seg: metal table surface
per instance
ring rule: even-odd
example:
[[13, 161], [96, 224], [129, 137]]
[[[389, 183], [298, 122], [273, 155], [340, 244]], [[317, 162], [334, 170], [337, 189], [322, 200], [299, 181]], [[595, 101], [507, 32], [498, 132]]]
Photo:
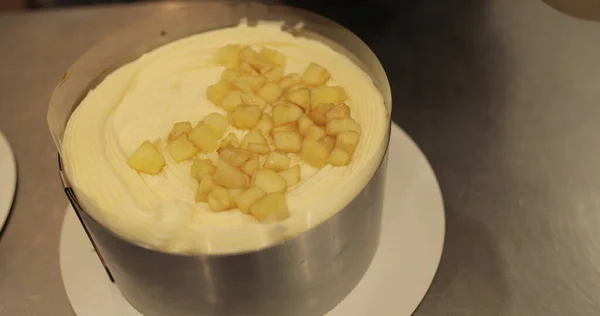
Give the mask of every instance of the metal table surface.
[[[447, 211], [447, 237], [442, 261], [434, 283], [415, 315], [538, 315], [542, 316], [597, 315], [600, 310], [600, 80], [600, 23], [579, 20], [560, 13], [537, 0], [470, 0], [448, 1], [406, 1], [391, 7], [381, 0], [343, 17], [338, 11], [338, 19], [363, 38], [380, 57], [391, 79], [394, 101], [394, 118], [413, 138], [428, 157], [440, 181]], [[145, 4], [0, 15], [0, 127], [14, 147], [19, 170], [18, 191], [10, 220], [2, 233], [0, 244], [0, 315], [74, 315], [65, 294], [60, 275], [57, 250], [61, 223], [67, 203], [58, 180], [55, 150], [44, 119], [51, 91], [69, 65], [92, 44], [125, 24], [176, 4]]]

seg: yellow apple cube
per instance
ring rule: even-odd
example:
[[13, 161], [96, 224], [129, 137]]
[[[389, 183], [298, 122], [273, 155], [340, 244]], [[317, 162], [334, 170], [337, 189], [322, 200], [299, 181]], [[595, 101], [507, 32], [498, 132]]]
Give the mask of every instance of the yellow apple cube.
[[326, 136], [326, 133], [324, 128], [314, 125], [313, 125], [308, 128], [308, 129], [305, 136], [306, 137], [316, 140], [319, 140]]
[[327, 123], [326, 132], [330, 135], [337, 135], [343, 132], [350, 131], [355, 131], [360, 135], [362, 130], [360, 126], [356, 121], [351, 118], [340, 118], [336, 119], [333, 119]]
[[349, 164], [351, 159], [351, 155], [343, 150], [339, 148], [334, 148], [331, 152], [328, 157], [328, 163], [334, 166], [345, 166]]
[[247, 150], [242, 149], [234, 147], [230, 145], [230, 146], [224, 148], [218, 149], [219, 158], [225, 161], [231, 165], [237, 168], [241, 167], [250, 159], [251, 155]]
[[272, 119], [270, 115], [266, 113], [263, 113], [260, 120], [259, 121], [256, 126], [256, 129], [260, 130], [264, 135], [268, 135], [271, 131], [273, 128], [273, 124]]
[[292, 90], [291, 89], [286, 92], [284, 96], [285, 99], [305, 109], [311, 108], [310, 107], [310, 97], [311, 91], [307, 88], [300, 88]]
[[264, 144], [254, 143], [249, 143], [247, 147], [248, 147], [248, 151], [259, 154], [265, 154], [269, 152], [271, 150], [268, 145]]
[[285, 66], [286, 62], [286, 56], [280, 52], [276, 50], [265, 47], [263, 47], [259, 53], [259, 57], [273, 64], [281, 66]]
[[350, 118], [351, 116], [351, 112], [350, 107], [344, 104], [341, 104], [337, 106], [328, 111], [325, 115], [326, 122], [336, 118]]
[[265, 108], [267, 104], [266, 100], [261, 97], [253, 92], [246, 92], [241, 94], [243, 104], [248, 105], [254, 105], [259, 106], [261, 110]]
[[251, 129], [245, 136], [242, 140], [240, 147], [244, 149], [248, 149], [248, 144], [252, 143], [261, 144], [267, 144], [267, 141], [265, 137], [260, 130], [256, 129]]
[[307, 86], [317, 86], [322, 85], [328, 81], [330, 77], [328, 70], [315, 63], [310, 63], [307, 67], [301, 78], [301, 83]]
[[259, 158], [257, 157], [253, 157], [245, 163], [245, 164], [241, 169], [241, 171], [250, 176], [254, 174], [259, 168], [260, 164]]
[[291, 73], [283, 77], [279, 83], [280, 87], [285, 90], [291, 86], [295, 84], [300, 83], [301, 78], [299, 74], [297, 73]]
[[302, 143], [301, 155], [302, 159], [310, 165], [318, 168], [322, 168], [327, 164], [327, 160], [329, 153], [325, 145], [313, 139], [305, 138]]
[[198, 150], [192, 142], [188, 139], [187, 135], [182, 135], [177, 138], [168, 142], [167, 147], [166, 145], [166, 150], [176, 162], [180, 162], [186, 160], [195, 156], [198, 152]]
[[239, 106], [235, 108], [232, 114], [233, 125], [238, 128], [243, 129], [247, 129], [255, 127], [262, 116], [262, 112], [260, 107], [256, 105], [246, 106], [248, 105], [242, 105], [244, 106]]
[[323, 144], [327, 150], [328, 153], [330, 153], [336, 145], [336, 141], [335, 137], [328, 135], [319, 140], [319, 142]]
[[270, 82], [272, 83], [267, 83], [258, 91], [258, 95], [262, 98], [268, 103], [270, 104], [278, 100], [281, 95], [282, 95], [283, 91], [279, 86], [278, 84], [274, 83]]
[[227, 162], [223, 160], [219, 160], [219, 162], [216, 171], [213, 176], [213, 180], [219, 185], [232, 189], [243, 189], [248, 187], [250, 182], [249, 176], [239, 170]]
[[309, 114], [309, 116], [313, 121], [314, 123], [318, 125], [323, 126], [327, 124], [327, 121], [325, 117], [325, 114], [333, 108], [336, 106], [332, 104], [321, 104], [314, 108], [313, 108]]
[[220, 212], [228, 210], [233, 207], [233, 202], [227, 189], [221, 186], [216, 186], [213, 190], [208, 196], [208, 202], [210, 209], [214, 212]]
[[255, 186], [252, 186], [233, 198], [234, 202], [241, 212], [248, 214], [250, 209], [250, 206], [267, 194], [260, 188]]
[[234, 90], [228, 94], [222, 101], [220, 106], [228, 112], [231, 112], [238, 106], [243, 104], [242, 99], [242, 92], [239, 90]]
[[218, 138], [213, 131], [207, 124], [203, 122], [199, 122], [191, 131], [188, 136], [189, 139], [201, 152], [208, 153], [215, 151], [218, 147]]
[[286, 181], [287, 185], [288, 189], [289, 188], [299, 182], [300, 182], [301, 178], [301, 170], [299, 165], [294, 165], [294, 166], [288, 169], [279, 172], [278, 174]]
[[188, 121], [184, 121], [186, 122], [179, 122], [174, 124], [170, 133], [168, 137], [168, 140], [172, 140], [178, 138], [182, 135], [187, 135], [192, 129], [192, 124]]
[[198, 186], [195, 197], [195, 200], [197, 203], [202, 202], [208, 202], [208, 197], [209, 195], [213, 190], [216, 186], [216, 185], [211, 176], [205, 176], [207, 177], [203, 177], [198, 183]]
[[298, 132], [302, 135], [304, 136], [307, 132], [309, 128], [309, 127], [314, 125], [314, 122], [308, 116], [304, 115], [301, 117], [300, 117], [297, 123], [298, 127]]
[[219, 139], [223, 137], [228, 126], [229, 125], [227, 120], [220, 114], [215, 112], [214, 112], [205, 116], [203, 120], [212, 130], [217, 138], [219, 138]]
[[283, 193], [271, 193], [263, 197], [250, 206], [250, 214], [255, 217], [258, 221], [262, 222], [271, 219], [276, 221], [280, 221], [285, 219], [289, 217], [289, 210], [287, 205], [287, 201]]
[[191, 169], [191, 176], [198, 181], [203, 180], [206, 176], [210, 176], [214, 174], [216, 170], [216, 168], [210, 159], [206, 159], [196, 158], [192, 164]]
[[226, 137], [222, 139], [220, 144], [220, 148], [224, 148], [230, 146], [237, 147], [239, 146], [239, 142], [237, 137], [236, 136], [233, 132], [230, 132]]
[[144, 141], [139, 147], [132, 155], [128, 158], [127, 163], [131, 168], [139, 172], [154, 175], [158, 174], [161, 171], [165, 164], [165, 159], [161, 153], [152, 142], [148, 141]]
[[222, 74], [221, 77], [222, 80], [226, 81], [231, 83], [232, 82], [237, 78], [241, 75], [240, 74], [238, 70], [232, 69], [225, 69]]
[[220, 80], [220, 81], [212, 85], [207, 88], [207, 99], [216, 105], [221, 105], [222, 100], [230, 93], [234, 90], [231, 83], [224, 80]]
[[339, 148], [350, 154], [352, 154], [354, 151], [359, 141], [360, 137], [359, 133], [355, 131], [345, 131], [347, 132], [342, 132], [337, 135], [337, 138], [335, 147]]
[[348, 99], [345, 91], [342, 87], [336, 86], [323, 86], [314, 88], [310, 91], [311, 93], [310, 97], [311, 107], [314, 108], [322, 104], [329, 104], [336, 105], [340, 104], [344, 102]]
[[252, 184], [260, 188], [267, 193], [280, 192], [284, 192], [287, 187], [287, 183], [282, 177], [278, 175], [276, 171], [268, 169], [259, 169], [256, 173]]
[[302, 136], [295, 132], [278, 132], [273, 134], [275, 147], [280, 151], [286, 153], [297, 153], [301, 151], [302, 145]]
[[220, 64], [224, 66], [229, 69], [233, 69], [238, 67], [240, 62], [239, 55], [241, 49], [240, 45], [235, 45], [231, 44], [221, 48], [218, 51], [218, 56]]
[[279, 126], [297, 121], [300, 117], [304, 114], [302, 109], [296, 105], [292, 103], [287, 102], [283, 102], [273, 106], [272, 111], [272, 117], [274, 126]]
[[264, 164], [264, 168], [271, 169], [277, 171], [282, 171], [287, 169], [290, 163], [291, 159], [291, 158], [284, 154], [279, 152], [270, 152], [267, 156], [267, 158]]
[[261, 71], [261, 75], [265, 77], [267, 81], [267, 82], [278, 83], [280, 82], [283, 77], [284, 72], [284, 68], [279, 66], [274, 66], [276, 67], [267, 67], [262, 69]]

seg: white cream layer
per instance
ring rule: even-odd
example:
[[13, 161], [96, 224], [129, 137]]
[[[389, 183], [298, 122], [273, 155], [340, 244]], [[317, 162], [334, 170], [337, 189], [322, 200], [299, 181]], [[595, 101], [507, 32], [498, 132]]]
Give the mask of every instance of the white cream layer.
[[[340, 210], [356, 196], [371, 178], [378, 166], [384, 153], [389, 119], [382, 98], [369, 76], [349, 59], [321, 42], [293, 36], [271, 23], [261, 23], [253, 28], [245, 25], [198, 34], [161, 47], [118, 69], [87, 95], [69, 119], [62, 145], [62, 153], [67, 176], [84, 208], [96, 219], [125, 238], [149, 247], [173, 252], [196, 253], [226, 253], [259, 249], [314, 227]], [[303, 181], [288, 192], [287, 197], [291, 218], [277, 224], [260, 224], [252, 217], [235, 210], [219, 213], [210, 212], [207, 204], [193, 202], [197, 183], [190, 176], [190, 162], [176, 163], [165, 153], [167, 165], [158, 176], [140, 174], [126, 165], [127, 157], [145, 140], [164, 139], [176, 121], [190, 121], [194, 124], [211, 112], [225, 112], [209, 102], [206, 97], [206, 87], [218, 81], [223, 70], [215, 61], [215, 53], [218, 48], [231, 43], [239, 43], [256, 47], [267, 46], [279, 50], [288, 57], [286, 72], [302, 72], [311, 61], [328, 68], [332, 76], [331, 84], [342, 85], [348, 93], [353, 117], [362, 127], [363, 132], [351, 164], [346, 167], [327, 166], [319, 171], [301, 162]], [[241, 137], [243, 132], [235, 131]]]

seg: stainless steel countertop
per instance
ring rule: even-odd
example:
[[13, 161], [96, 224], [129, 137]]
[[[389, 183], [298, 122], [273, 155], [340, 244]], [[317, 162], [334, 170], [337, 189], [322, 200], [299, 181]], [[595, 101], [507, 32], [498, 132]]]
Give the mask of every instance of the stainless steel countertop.
[[[389, 14], [376, 17], [366, 28], [348, 27], [364, 38], [381, 59], [390, 76], [394, 98], [394, 119], [414, 138], [430, 160], [439, 179], [447, 208], [447, 237], [443, 258], [432, 288], [415, 315], [479, 316], [483, 315], [534, 316], [597, 315], [600, 310], [600, 129], [600, 22], [581, 21], [567, 16], [536, 0], [478, 0], [444, 1], [424, 0], [385, 10]], [[56, 152], [44, 120], [51, 91], [69, 65], [92, 44], [124, 24], [172, 6], [164, 3], [130, 6], [102, 7], [32, 13], [0, 14], [0, 128], [12, 143], [19, 169], [18, 191], [10, 220], [0, 239], [0, 315], [74, 315], [61, 282], [57, 248], [66, 202], [57, 175]]]

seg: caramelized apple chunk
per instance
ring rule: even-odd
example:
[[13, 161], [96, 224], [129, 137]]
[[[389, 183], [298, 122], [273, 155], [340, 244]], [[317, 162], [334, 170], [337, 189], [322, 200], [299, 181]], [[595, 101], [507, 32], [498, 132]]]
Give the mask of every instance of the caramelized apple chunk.
[[192, 130], [192, 124], [188, 121], [184, 121], [186, 122], [178, 122], [174, 124], [170, 133], [169, 132], [168, 140], [172, 140], [177, 138], [182, 135], [187, 134]]
[[166, 147], [166, 150], [170, 155], [176, 162], [180, 162], [186, 160], [195, 156], [198, 152], [197, 147], [188, 139], [187, 135], [184, 134], [173, 140], [169, 141]]
[[330, 73], [326, 69], [315, 63], [310, 63], [307, 67], [301, 78], [301, 83], [307, 86], [317, 86], [325, 84], [330, 78]]
[[144, 141], [130, 157], [128, 158], [127, 163], [131, 168], [139, 172], [154, 175], [158, 174], [161, 171], [165, 164], [165, 160], [162, 154], [151, 141]]
[[270, 219], [277, 221], [283, 220], [289, 217], [289, 211], [284, 193], [277, 192], [266, 195], [251, 205], [249, 211], [251, 215], [255, 217], [258, 221], [263, 222]]

